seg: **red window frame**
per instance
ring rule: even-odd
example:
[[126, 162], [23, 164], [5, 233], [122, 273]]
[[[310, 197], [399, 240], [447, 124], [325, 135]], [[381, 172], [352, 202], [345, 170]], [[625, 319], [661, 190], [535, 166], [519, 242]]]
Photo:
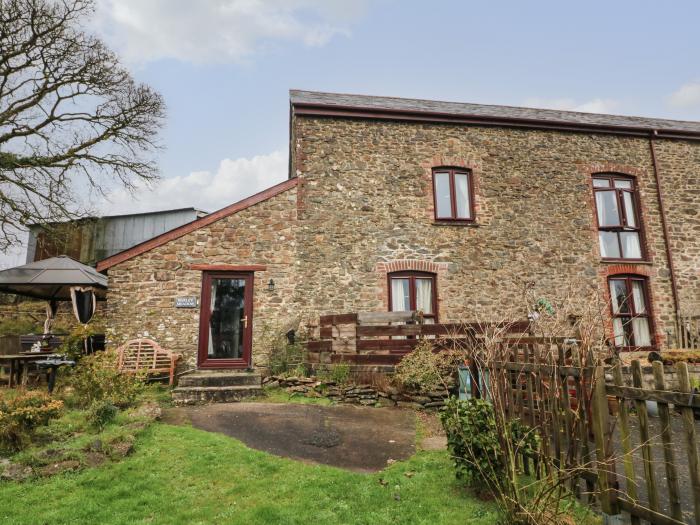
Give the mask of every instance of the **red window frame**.
[[416, 279], [430, 279], [432, 282], [431, 296], [433, 314], [429, 314], [423, 313], [424, 319], [433, 319], [434, 324], [438, 322], [437, 280], [436, 274], [428, 272], [412, 271], [399, 271], [397, 272], [392, 272], [387, 275], [388, 281], [388, 307], [389, 311], [393, 311], [392, 306], [393, 302], [392, 293], [392, 279], [396, 278], [409, 279], [409, 307], [411, 311], [416, 311]]
[[[445, 222], [464, 223], [472, 223], [476, 221], [474, 201], [475, 197], [474, 192], [473, 175], [471, 170], [462, 168], [439, 167], [432, 170], [432, 179], [434, 214], [435, 221]], [[436, 185], [436, 173], [447, 173], [449, 177], [450, 195], [450, 203], [451, 213], [449, 217], [444, 217], [438, 216], [437, 196]], [[467, 175], [469, 196], [467, 207], [469, 214], [469, 218], [457, 217], [457, 206], [455, 184], [455, 175]]]
[[[597, 173], [592, 175], [592, 183], [594, 199], [595, 215], [596, 224], [598, 232], [602, 231], [615, 233], [620, 257], [604, 257], [601, 249], [601, 258], [606, 261], [647, 261], [645, 236], [641, 212], [641, 203], [636, 178], [627, 175], [614, 173]], [[619, 226], [600, 226], [598, 215], [597, 192], [614, 191], [616, 197]], [[621, 232], [636, 232], [639, 238], [641, 258], [628, 258], [624, 257]], [[634, 216], [636, 227], [629, 226], [627, 219], [628, 215], [623, 196], [626, 192], [631, 194], [634, 207]], [[615, 180], [627, 181], [631, 184], [631, 189], [615, 188]], [[596, 187], [594, 180], [609, 180], [609, 187]], [[597, 237], [600, 238], [600, 232]], [[599, 244], [600, 251], [600, 239]]]
[[[633, 351], [641, 349], [654, 349], [655, 334], [648, 282], [648, 277], [637, 275], [612, 275], [607, 278], [608, 293], [610, 296], [610, 305], [611, 319], [623, 319], [623, 325], [631, 323], [632, 319], [637, 318], [646, 318], [648, 327], [651, 345], [643, 346], [636, 345], [634, 331], [631, 330], [631, 339], [633, 344], [624, 346], [618, 346], [615, 342], [615, 334], [613, 326], [613, 342], [616, 347], [624, 351]], [[629, 313], [616, 313], [614, 310], [612, 293], [610, 289], [611, 281], [625, 281], [625, 284], [627, 293], [626, 300], [630, 310]], [[635, 281], [641, 283], [646, 312], [642, 313], [638, 312], [634, 300], [632, 282]]]

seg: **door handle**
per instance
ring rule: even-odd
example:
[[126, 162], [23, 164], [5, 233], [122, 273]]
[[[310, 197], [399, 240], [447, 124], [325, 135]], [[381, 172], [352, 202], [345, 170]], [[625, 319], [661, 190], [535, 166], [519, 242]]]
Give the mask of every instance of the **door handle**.
[[244, 323], [244, 328], [247, 328], [248, 322], [248, 318], [249, 317], [245, 316], [240, 321]]

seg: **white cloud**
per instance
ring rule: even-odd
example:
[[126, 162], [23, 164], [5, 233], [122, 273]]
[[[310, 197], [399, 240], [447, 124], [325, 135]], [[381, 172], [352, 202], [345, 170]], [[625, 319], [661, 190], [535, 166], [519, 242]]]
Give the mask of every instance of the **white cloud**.
[[225, 159], [221, 161], [216, 172], [206, 171], [196, 171], [187, 175], [161, 179], [151, 188], [140, 185], [133, 194], [122, 188], [116, 190], [94, 205], [101, 215], [133, 213], [188, 207], [194, 207], [211, 212], [226, 206], [265, 189], [286, 179], [288, 172], [288, 157], [286, 151], [279, 150], [267, 155], [262, 155], [249, 158]]
[[571, 98], [557, 98], [553, 99], [535, 98], [529, 98], [523, 104], [528, 107], [551, 109], [573, 111], [595, 113], [612, 113], [619, 106], [618, 102], [612, 99], [607, 99], [597, 98], [583, 102], [578, 102]]
[[668, 101], [671, 106], [679, 108], [687, 108], [700, 107], [700, 82], [691, 82], [683, 85], [669, 96]]
[[263, 50], [274, 43], [299, 42], [309, 46], [323, 46], [335, 35], [348, 33], [347, 24], [363, 14], [365, 0], [346, 1], [340, 0], [99, 0], [96, 21], [98, 30], [121, 54], [127, 62], [140, 63], [166, 58], [197, 63], [240, 61], [257, 51]]

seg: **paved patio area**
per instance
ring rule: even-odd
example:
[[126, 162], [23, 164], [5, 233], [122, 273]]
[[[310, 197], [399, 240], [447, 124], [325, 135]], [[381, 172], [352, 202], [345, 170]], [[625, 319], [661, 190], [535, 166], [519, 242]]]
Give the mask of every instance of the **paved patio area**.
[[231, 403], [169, 409], [164, 416], [164, 421], [174, 424], [192, 424], [195, 428], [222, 433], [240, 440], [250, 447], [274, 454], [299, 460], [325, 464], [360, 472], [373, 472], [385, 468], [391, 460], [403, 460], [415, 453], [416, 417], [414, 411], [391, 408], [367, 408], [345, 405], [337, 406], [261, 403]]

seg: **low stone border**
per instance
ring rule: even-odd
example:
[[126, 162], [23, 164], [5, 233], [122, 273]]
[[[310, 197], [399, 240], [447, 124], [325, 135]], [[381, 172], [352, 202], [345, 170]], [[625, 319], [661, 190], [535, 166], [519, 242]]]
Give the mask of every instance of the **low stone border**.
[[446, 400], [450, 394], [449, 389], [441, 389], [423, 393], [417, 393], [403, 392], [396, 388], [391, 386], [381, 390], [368, 384], [355, 384], [341, 385], [333, 381], [321, 380], [315, 377], [298, 377], [268, 376], [262, 379], [262, 387], [281, 387], [291, 394], [297, 393], [307, 397], [326, 398], [339, 403], [355, 404], [364, 406], [389, 407], [394, 406], [411, 408], [436, 410], [444, 406]]

